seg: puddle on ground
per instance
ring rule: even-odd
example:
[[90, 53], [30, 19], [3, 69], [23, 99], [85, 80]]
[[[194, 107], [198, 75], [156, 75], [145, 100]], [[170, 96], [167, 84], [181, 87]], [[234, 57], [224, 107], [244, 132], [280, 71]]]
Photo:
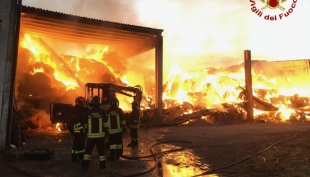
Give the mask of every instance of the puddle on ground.
[[[158, 176], [163, 177], [189, 177], [197, 175], [209, 170], [209, 166], [208, 164], [204, 164], [201, 162], [202, 158], [194, 155], [190, 148], [185, 150], [169, 153], [163, 156], [158, 158], [159, 163], [158, 172]], [[161, 145], [161, 151], [171, 150], [173, 149], [180, 148], [180, 146], [177, 146], [165, 144]], [[212, 174], [208, 175], [203, 175], [206, 177], [218, 177], [218, 175], [216, 174]]]

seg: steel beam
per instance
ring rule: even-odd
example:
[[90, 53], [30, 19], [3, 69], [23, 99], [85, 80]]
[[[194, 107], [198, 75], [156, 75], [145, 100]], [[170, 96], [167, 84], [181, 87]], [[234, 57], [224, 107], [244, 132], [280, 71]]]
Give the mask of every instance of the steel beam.
[[244, 60], [245, 78], [245, 82], [246, 96], [247, 102], [246, 100], [247, 105], [246, 103], [247, 119], [249, 121], [254, 121], [254, 116], [253, 103], [253, 99], [252, 82], [252, 77], [251, 68], [252, 70], [251, 63], [251, 51], [249, 50], [245, 50], [244, 53]]
[[156, 56], [155, 63], [155, 72], [156, 78], [155, 76], [156, 88], [156, 107], [159, 111], [160, 121], [162, 121], [163, 109], [162, 92], [163, 94], [163, 38], [161, 35], [156, 37], [156, 41], [155, 56]]

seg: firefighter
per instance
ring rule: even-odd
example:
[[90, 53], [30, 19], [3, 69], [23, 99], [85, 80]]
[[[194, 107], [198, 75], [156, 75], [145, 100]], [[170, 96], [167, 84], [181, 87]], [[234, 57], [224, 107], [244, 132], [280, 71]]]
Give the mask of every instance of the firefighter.
[[119, 102], [117, 98], [113, 96], [110, 100], [110, 107], [107, 111], [108, 116], [109, 132], [110, 155], [111, 156], [107, 159], [112, 161], [120, 159], [119, 158], [119, 156], [123, 154], [123, 150], [122, 133], [126, 131], [126, 124], [123, 111], [119, 106]]
[[85, 151], [85, 136], [83, 126], [85, 122], [85, 114], [86, 112], [84, 106], [85, 98], [81, 96], [80, 96], [75, 99], [75, 105], [73, 109], [73, 116], [71, 120], [71, 124], [73, 129], [72, 133], [74, 136], [74, 138], [72, 148], [71, 161], [74, 162], [81, 162], [79, 161], [83, 160], [83, 156]]
[[90, 163], [91, 155], [95, 145], [97, 149], [99, 158], [99, 167], [101, 168], [105, 168], [106, 166], [105, 149], [104, 145], [105, 141], [105, 136], [107, 136], [108, 130], [107, 118], [107, 114], [105, 110], [100, 108], [100, 97], [96, 96], [92, 98], [91, 107], [88, 111], [87, 114], [87, 120], [85, 124], [85, 130], [87, 139], [85, 152], [84, 157], [82, 163], [82, 168], [86, 169], [89, 167]]
[[129, 123], [131, 139], [131, 143], [127, 145], [133, 147], [139, 146], [138, 145], [138, 132], [139, 124], [140, 112], [139, 105], [136, 101], [132, 102], [132, 112], [130, 113], [128, 123]]

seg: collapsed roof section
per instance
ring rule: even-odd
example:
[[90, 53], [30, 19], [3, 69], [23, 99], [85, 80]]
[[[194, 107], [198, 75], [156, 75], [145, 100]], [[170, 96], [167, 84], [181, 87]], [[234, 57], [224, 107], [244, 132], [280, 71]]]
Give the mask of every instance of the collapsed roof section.
[[34, 7], [24, 6], [22, 7], [21, 26], [21, 32], [26, 32], [30, 34], [69, 42], [78, 43], [101, 44], [109, 46], [109, 49], [116, 50], [120, 52], [128, 58], [137, 55], [155, 48], [156, 46], [156, 37], [161, 35], [163, 31], [162, 29], [157, 29], [113, 22], [72, 15], [68, 14], [36, 8]]

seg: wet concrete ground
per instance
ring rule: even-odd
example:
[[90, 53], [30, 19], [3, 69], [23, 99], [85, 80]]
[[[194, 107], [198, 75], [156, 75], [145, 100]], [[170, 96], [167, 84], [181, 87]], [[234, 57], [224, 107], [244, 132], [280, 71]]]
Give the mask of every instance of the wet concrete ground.
[[[138, 159], [140, 160], [133, 160], [121, 158], [119, 161], [107, 161], [108, 167], [103, 170], [99, 170], [97, 150], [94, 148], [90, 168], [86, 171], [82, 171], [79, 163], [74, 163], [70, 162], [70, 157], [71, 145], [73, 137], [67, 132], [60, 132], [50, 127], [45, 129], [25, 131], [25, 135], [27, 139], [25, 146], [16, 149], [19, 155], [19, 160], [13, 161], [7, 161], [17, 168], [5, 168], [9, 167], [3, 163], [0, 163], [1, 176], [28, 176], [18, 172], [20, 170], [29, 173], [29, 176], [60, 177], [68, 177], [83, 174], [83, 176], [102, 176], [102, 175], [114, 177], [126, 176], [146, 171], [154, 167], [155, 163], [153, 157]], [[201, 172], [201, 166], [202, 166], [198, 156], [197, 158], [189, 148], [185, 150], [171, 153], [157, 155], [156, 157], [159, 165], [153, 170], [140, 176], [149, 177], [157, 176], [162, 177], [172, 177], [176, 176], [181, 177], [188, 177]], [[149, 129], [139, 129], [139, 146], [136, 148], [131, 148], [126, 145], [130, 143], [130, 137], [129, 132], [123, 134], [124, 150], [124, 156], [135, 157], [147, 156], [151, 155], [150, 148], [156, 143], [160, 141], [168, 131], [168, 128], [153, 128]], [[45, 161], [31, 160], [24, 160], [22, 156], [24, 151], [32, 148], [46, 148], [54, 150], [55, 152], [53, 159]], [[180, 143], [179, 145], [165, 144], [160, 144], [153, 147], [152, 152], [157, 153], [183, 147], [182, 145], [189, 146], [189, 144]], [[106, 151], [106, 155], [107, 157], [110, 151]]]
[[[127, 146], [130, 140], [129, 132], [123, 135], [124, 147], [124, 155], [137, 157], [150, 155], [150, 149], [155, 143], [175, 140], [194, 142], [195, 146], [193, 148], [157, 156], [160, 165], [156, 169], [140, 176], [147, 177], [188, 177], [197, 175], [210, 169], [216, 169], [237, 161], [255, 153], [267, 147], [271, 144], [287, 138], [310, 129], [310, 124], [306, 123], [277, 123], [259, 124], [255, 123], [247, 124], [223, 125], [213, 125], [200, 123], [185, 126], [163, 127], [144, 129], [139, 129], [139, 147], [133, 149]], [[116, 177], [129, 176], [149, 169], [154, 166], [154, 160], [151, 158], [136, 160], [123, 159], [113, 162], [108, 161], [108, 165], [106, 169], [100, 171], [98, 163], [98, 157], [95, 149], [93, 154], [90, 168], [86, 171], [81, 170], [79, 163], [74, 163], [70, 162], [70, 157], [72, 141], [73, 137], [67, 132], [58, 132], [51, 128], [27, 131], [25, 133], [27, 140], [26, 145], [17, 149], [20, 157], [24, 151], [30, 148], [44, 148], [53, 149], [55, 152], [54, 158], [46, 161], [26, 160], [22, 159], [8, 162], [19, 169], [30, 174], [45, 177], [74, 177], [79, 176], [94, 177], [101, 176]], [[265, 169], [259, 157], [251, 159], [249, 163], [238, 164], [236, 168], [231, 170], [228, 168], [211, 175], [204, 175], [209, 177], [218, 176], [265, 176], [274, 172], [276, 174], [283, 173], [293, 167], [300, 170], [301, 164], [295, 167], [292, 163], [284, 169], [277, 166], [273, 167], [277, 170], [270, 171], [270, 165]], [[190, 145], [185, 143], [163, 143], [152, 148], [155, 153], [182, 147]], [[0, 162], [0, 176], [8, 177], [15, 176], [26, 176]], [[294, 144], [299, 152], [301, 147], [305, 147], [303, 155], [308, 159], [307, 153], [308, 141], [296, 137]], [[253, 167], [260, 169], [260, 171], [253, 169]], [[310, 137], [305, 134], [305, 138]], [[279, 152], [278, 148], [273, 148]]]
[[[158, 166], [150, 173], [142, 176], [146, 176], [171, 177], [188, 177], [193, 176], [200, 173], [205, 170], [209, 169], [207, 164], [202, 164], [201, 159], [197, 156], [195, 156], [191, 149], [186, 149], [178, 151], [174, 152], [171, 152], [160, 154], [156, 156], [158, 162]], [[168, 143], [158, 144], [152, 148], [154, 154], [162, 152], [167, 151], [184, 148], [189, 146], [191, 144], [185, 143], [173, 143], [166, 142]], [[151, 154], [150, 150], [145, 148], [142, 148], [146, 146], [142, 141], [137, 149], [135, 149], [128, 151], [129, 149], [125, 148], [124, 155], [137, 157], [138, 156], [143, 156], [143, 154]], [[154, 142], [153, 145], [158, 142], [160, 142], [163, 137], [164, 133], [168, 133], [168, 128], [160, 128], [161, 131], [156, 132], [157, 134], [152, 138], [155, 138], [157, 142]], [[150, 160], [146, 160], [149, 168], [155, 165], [153, 158], [147, 158]], [[178, 145], [171, 145], [173, 144], [180, 144]], [[148, 151], [144, 152], [145, 149]]]
[[[161, 176], [173, 176], [186, 177], [193, 176], [202, 172], [203, 171], [199, 168], [201, 167], [201, 163], [199, 159], [199, 157], [196, 157], [191, 150], [186, 150], [182, 151], [170, 153], [164, 156], [161, 161], [162, 165], [162, 171], [163, 175]], [[165, 146], [169, 146], [168, 148], [170, 149], [177, 148], [177, 146], [169, 145], [163, 145]]]

